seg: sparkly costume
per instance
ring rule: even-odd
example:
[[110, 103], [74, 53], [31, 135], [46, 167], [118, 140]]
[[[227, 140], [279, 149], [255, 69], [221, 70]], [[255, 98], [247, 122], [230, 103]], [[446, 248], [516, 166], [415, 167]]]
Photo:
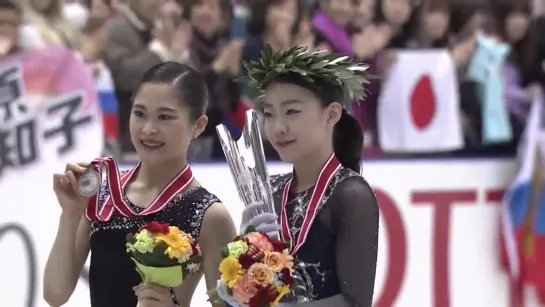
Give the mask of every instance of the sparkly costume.
[[[315, 220], [312, 224], [306, 241], [294, 255], [296, 270], [304, 281], [310, 306], [330, 307], [340, 307], [347, 306], [368, 307], [372, 306], [377, 256], [379, 215], [376, 197], [367, 182], [358, 173], [342, 167], [330, 182], [318, 207], [318, 212]], [[296, 194], [291, 193], [286, 204], [286, 210], [290, 232], [295, 239], [299, 234], [312, 193], [312, 189]], [[277, 212], [281, 212], [281, 204], [284, 190], [288, 181], [292, 177], [291, 173], [271, 177], [275, 203]], [[289, 304], [294, 298], [287, 297], [282, 302]]]
[[[89, 276], [90, 282], [91, 307], [136, 307], [137, 299], [132, 288], [141, 283], [141, 279], [135, 270], [135, 266], [125, 249], [125, 239], [127, 234], [135, 232], [147, 222], [156, 221], [173, 225], [190, 234], [198, 240], [201, 224], [205, 213], [212, 203], [219, 202], [217, 197], [202, 187], [196, 187], [186, 191], [172, 200], [163, 210], [149, 215], [126, 218], [116, 212], [108, 222], [93, 221], [91, 225], [90, 239], [91, 249], [91, 259]], [[103, 202], [108, 194], [108, 186], [102, 185], [100, 193], [100, 202]], [[134, 205], [123, 195], [133, 210], [140, 212], [144, 210]], [[173, 295], [173, 301], [176, 301]]]

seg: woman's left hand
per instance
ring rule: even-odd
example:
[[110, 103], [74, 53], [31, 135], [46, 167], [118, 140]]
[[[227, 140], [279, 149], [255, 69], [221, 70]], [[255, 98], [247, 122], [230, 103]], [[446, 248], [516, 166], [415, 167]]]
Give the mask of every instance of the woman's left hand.
[[138, 307], [173, 307], [174, 305], [172, 299], [170, 290], [168, 288], [153, 284], [141, 284], [134, 288], [136, 296], [138, 297]]

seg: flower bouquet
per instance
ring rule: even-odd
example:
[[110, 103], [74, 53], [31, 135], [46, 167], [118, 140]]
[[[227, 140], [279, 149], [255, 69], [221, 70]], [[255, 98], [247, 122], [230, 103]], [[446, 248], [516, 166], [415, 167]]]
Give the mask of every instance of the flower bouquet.
[[232, 306], [267, 307], [275, 306], [283, 296], [289, 293], [294, 282], [293, 275], [293, 258], [289, 253], [286, 243], [272, 238], [263, 233], [256, 232], [249, 228], [247, 233], [238, 237], [224, 248], [222, 252], [223, 259], [219, 268], [221, 276], [216, 289], [209, 293], [211, 301], [216, 302], [221, 300]]
[[130, 255], [136, 266], [136, 270], [140, 275], [144, 283], [151, 283], [170, 288], [178, 286], [182, 283], [183, 279], [186, 274], [193, 274], [198, 272], [202, 258], [198, 246], [193, 238], [176, 227], [163, 224], [154, 221], [141, 227], [137, 233], [127, 235], [126, 244], [127, 251]]

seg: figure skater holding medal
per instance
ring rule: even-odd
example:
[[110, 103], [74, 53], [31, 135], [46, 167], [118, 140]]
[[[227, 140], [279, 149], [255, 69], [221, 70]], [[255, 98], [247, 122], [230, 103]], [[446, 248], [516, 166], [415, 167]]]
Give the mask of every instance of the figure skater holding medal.
[[371, 307], [375, 280], [378, 241], [379, 211], [376, 198], [370, 186], [360, 174], [361, 154], [363, 143], [362, 130], [357, 120], [349, 114], [346, 107], [352, 100], [363, 98], [366, 66], [352, 62], [346, 57], [321, 52], [315, 53], [307, 52], [304, 48], [296, 47], [281, 53], [275, 53], [269, 48], [263, 53], [261, 61], [251, 62], [247, 66], [250, 83], [264, 93], [261, 107], [263, 113], [265, 134], [283, 161], [293, 164], [293, 173], [271, 177], [274, 196], [278, 217], [272, 214], [257, 214], [264, 211], [263, 204], [252, 204], [244, 210], [242, 220], [242, 231], [251, 225], [258, 231], [274, 235], [279, 232], [283, 240], [291, 242], [291, 252], [294, 257], [296, 269], [306, 285], [306, 303], [294, 303], [288, 296], [281, 306], [358, 307]]
[[[210, 193], [195, 180], [187, 163], [186, 156], [189, 143], [202, 132], [207, 124], [206, 110], [207, 100], [207, 89], [202, 76], [190, 67], [174, 62], [166, 62], [152, 67], [143, 77], [143, 81], [135, 91], [130, 122], [131, 138], [141, 161], [134, 169], [120, 175], [120, 190], [110, 191], [112, 185], [102, 184], [96, 207], [78, 192], [77, 175], [86, 172], [88, 164], [68, 164], [65, 173], [54, 175], [54, 189], [62, 210], [57, 235], [46, 265], [44, 279], [44, 298], [51, 306], [61, 306], [68, 301], [76, 286], [79, 275], [91, 251], [89, 275], [91, 307], [150, 307], [190, 306], [191, 297], [204, 271], [208, 288], [213, 289], [219, 277], [218, 267], [221, 260], [221, 248], [235, 237], [236, 230], [228, 212], [216, 196]], [[156, 221], [176, 226], [198, 240], [203, 258], [203, 262], [199, 273], [185, 278], [182, 285], [174, 289], [142, 284], [134, 264], [125, 250], [126, 235], [136, 231], [148, 221]], [[115, 206], [111, 206], [111, 200], [117, 197], [120, 201]]]

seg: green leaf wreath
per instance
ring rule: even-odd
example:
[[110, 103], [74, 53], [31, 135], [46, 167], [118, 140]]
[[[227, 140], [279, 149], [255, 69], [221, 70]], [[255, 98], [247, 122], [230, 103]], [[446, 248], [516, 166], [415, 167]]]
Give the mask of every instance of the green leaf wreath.
[[350, 101], [362, 99], [366, 97], [366, 90], [363, 84], [369, 84], [369, 80], [374, 76], [369, 75], [367, 71], [369, 67], [367, 64], [359, 63], [352, 61], [350, 57], [325, 51], [309, 52], [306, 47], [297, 46], [285, 51], [278, 52], [274, 52], [271, 46], [267, 44], [262, 52], [260, 59], [246, 63], [247, 77], [245, 77], [249, 87], [256, 89], [262, 92], [265, 87], [281, 75], [297, 75], [305, 81], [311, 84], [316, 83], [316, 80], [321, 80], [343, 89], [343, 91], [348, 99], [345, 103]]

